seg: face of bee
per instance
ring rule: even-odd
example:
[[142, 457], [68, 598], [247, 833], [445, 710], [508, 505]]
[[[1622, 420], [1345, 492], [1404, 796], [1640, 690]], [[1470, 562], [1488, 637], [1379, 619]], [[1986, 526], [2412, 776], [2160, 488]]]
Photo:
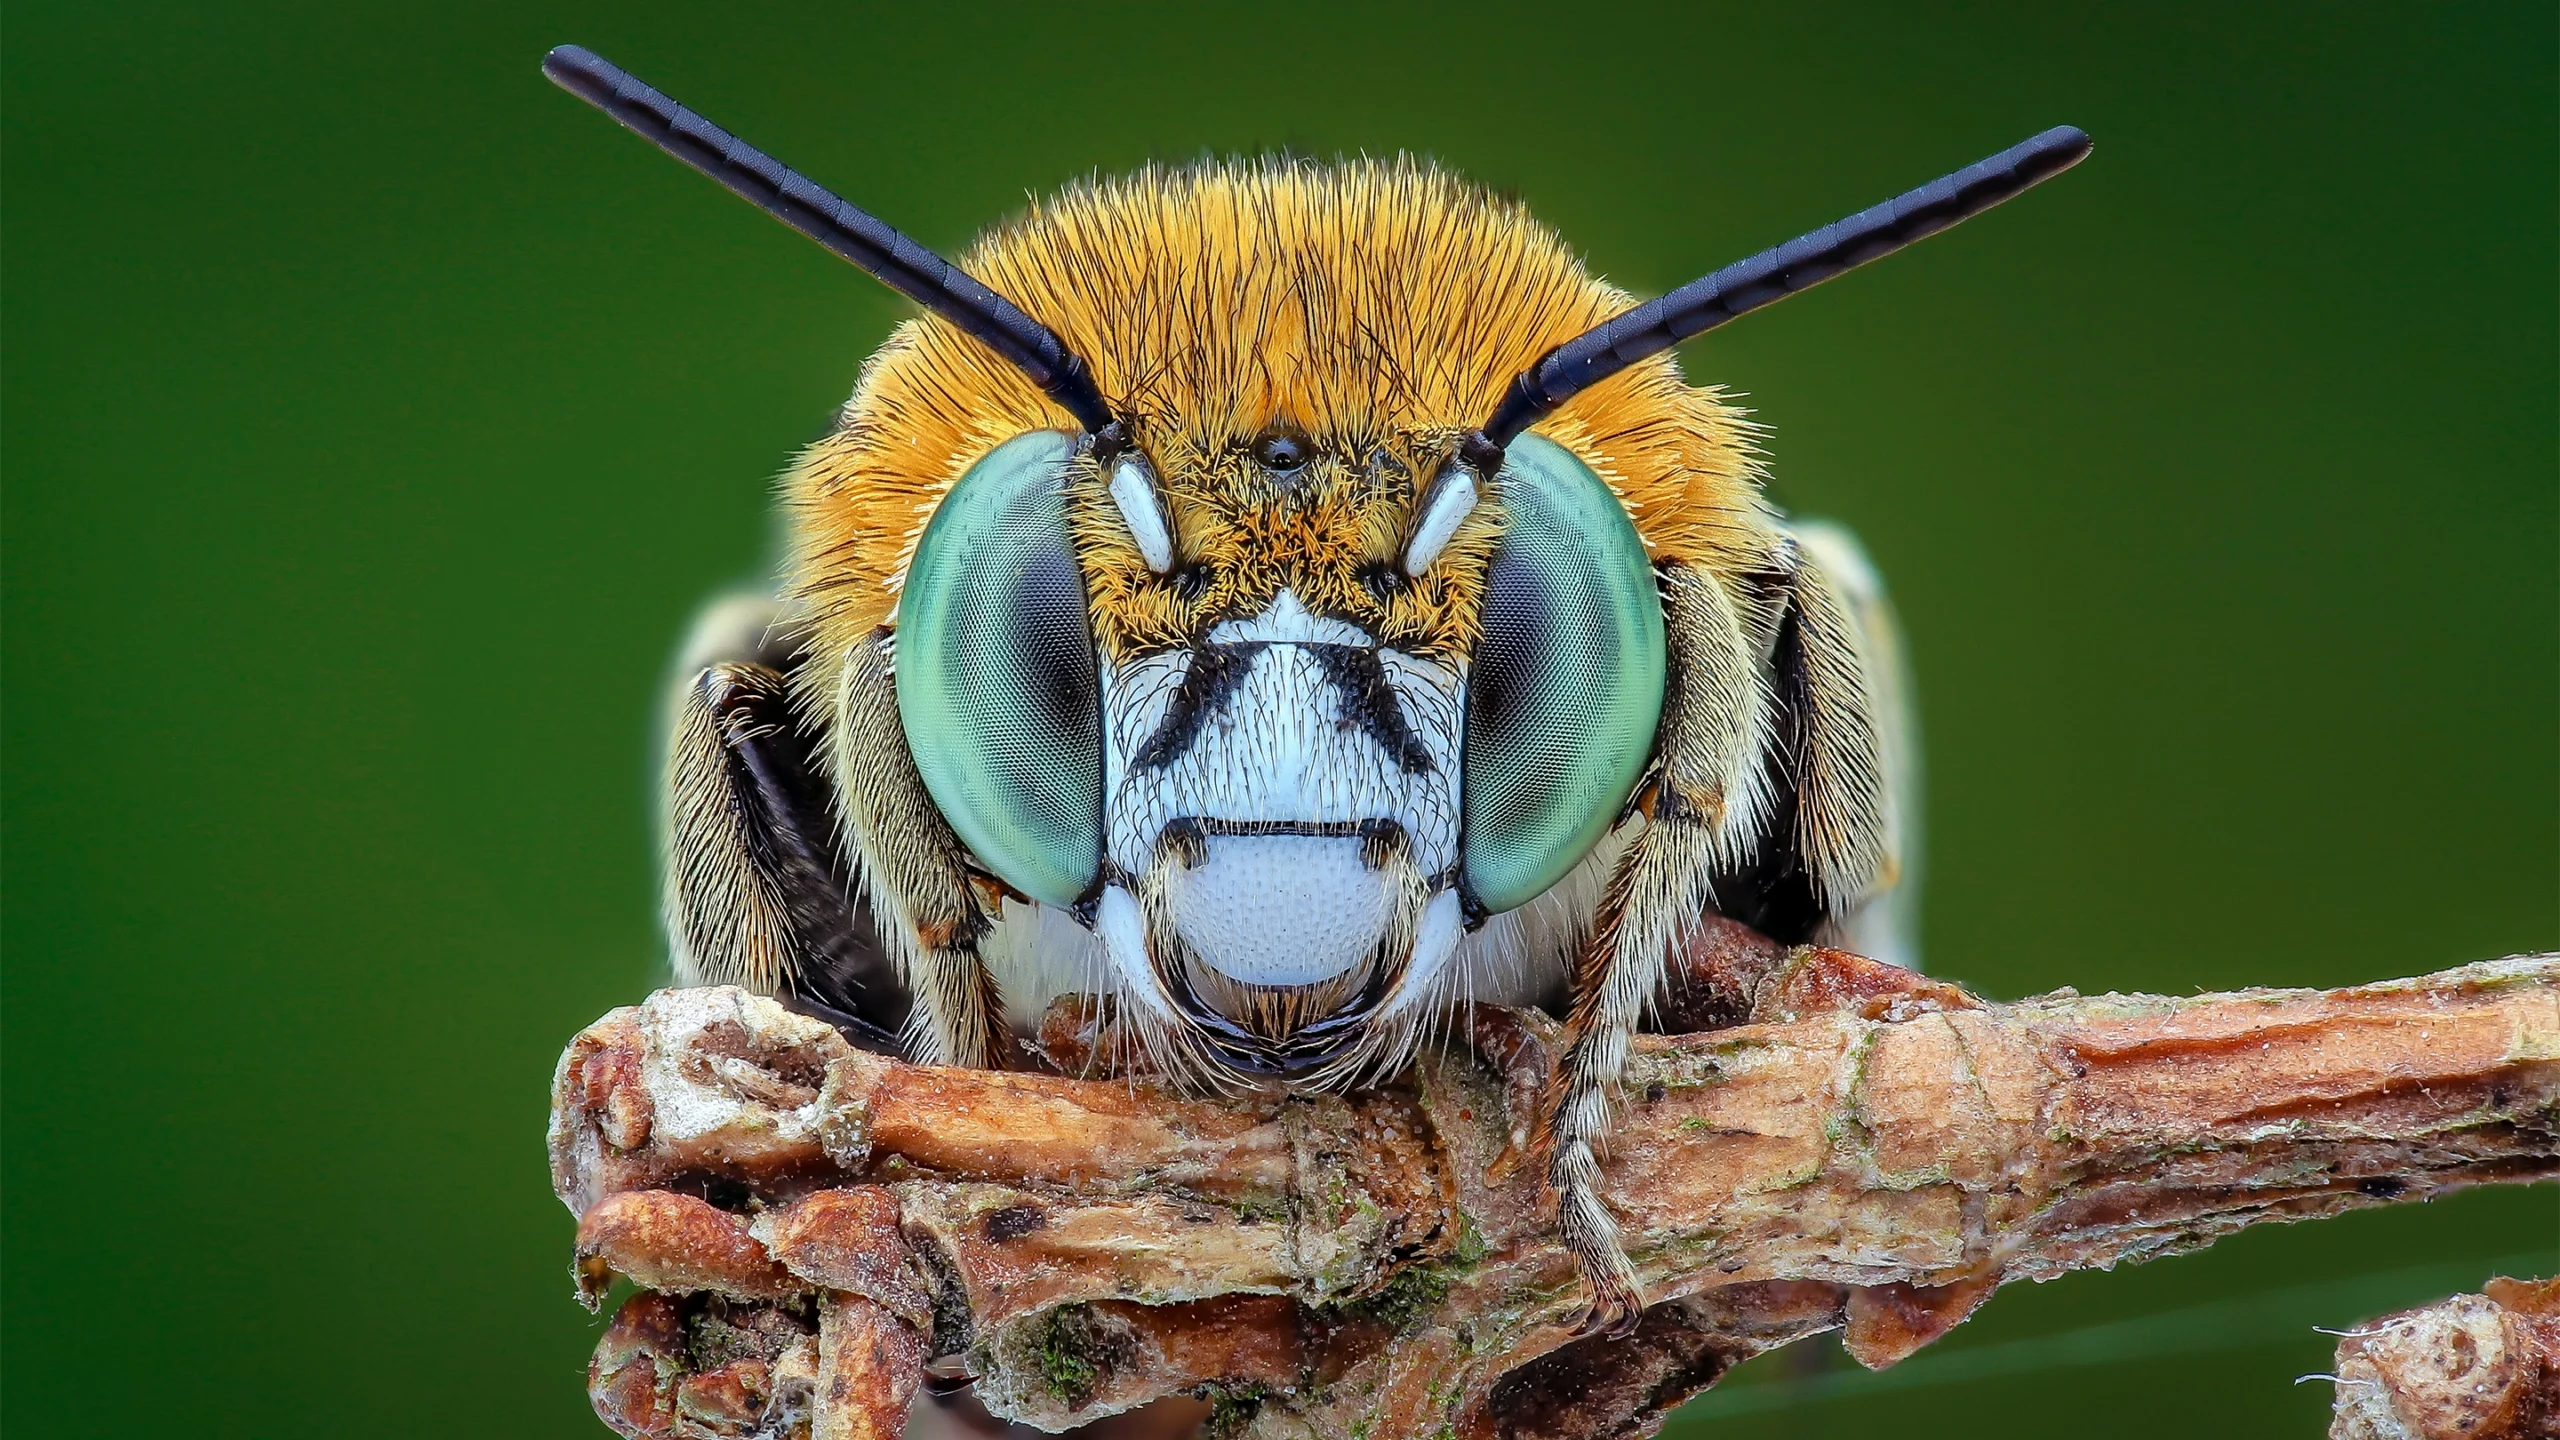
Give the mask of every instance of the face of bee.
[[1664, 684], [1663, 631], [1645, 550], [1616, 498], [1581, 461], [1546, 441], [1524, 441], [1496, 477], [1478, 477], [1426, 434], [1357, 447], [1279, 427], [1210, 454], [1193, 450], [1168, 439], [1097, 456], [1048, 431], [1000, 445], [951, 491], [921, 540], [900, 601], [897, 673], [905, 731], [928, 789], [974, 855], [1026, 896], [1073, 909], [1094, 931], [1118, 986], [1203, 1061], [1232, 1070], [1344, 1075], [1387, 1060], [1446, 974], [1472, 922], [1541, 894], [1589, 850], [1628, 796], [1651, 742]]
[[[1364, 458], [1320, 451], [1307, 437], [1273, 429], [1231, 455], [1189, 458], [1178, 485], [1157, 478], [1143, 454], [1114, 458], [1107, 494], [1154, 576], [1124, 578], [1167, 603], [1101, 637], [1103, 883], [1095, 921], [1115, 965], [1145, 964], [1144, 978], [1230, 1063], [1307, 1064], [1330, 1057], [1412, 979], [1445, 965], [1464, 929], [1459, 856], [1467, 653], [1432, 632], [1425, 604], [1395, 555], [1370, 555], [1364, 536], [1385, 533], [1411, 494], [1411, 464], [1383, 446]], [[1224, 542], [1179, 550], [1171, 541], [1186, 518], [1192, 533]]]

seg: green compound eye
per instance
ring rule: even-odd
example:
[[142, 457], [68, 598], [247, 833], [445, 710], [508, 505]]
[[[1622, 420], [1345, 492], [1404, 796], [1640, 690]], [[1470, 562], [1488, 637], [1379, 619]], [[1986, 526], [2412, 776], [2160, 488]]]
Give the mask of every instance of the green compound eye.
[[1010, 439], [971, 468], [935, 509], [901, 588], [895, 655], [898, 707], [906, 740], [931, 798], [976, 858], [1015, 889], [1045, 904], [1070, 905], [1085, 895], [1098, 874], [1102, 844], [1099, 688], [1083, 578], [1067, 531], [1060, 484], [1075, 445], [1063, 434], [1042, 431]]
[[1650, 755], [1663, 700], [1666, 666], [1664, 626], [1657, 585], [1642, 542], [1614, 493], [1580, 461], [1549, 440], [1526, 434], [1511, 444], [1497, 487], [1506, 515], [1505, 535], [1489, 566], [1482, 631], [1469, 672], [1464, 761], [1463, 878], [1475, 901], [1492, 913], [1517, 908], [1550, 888], [1580, 862], [1614, 821]]

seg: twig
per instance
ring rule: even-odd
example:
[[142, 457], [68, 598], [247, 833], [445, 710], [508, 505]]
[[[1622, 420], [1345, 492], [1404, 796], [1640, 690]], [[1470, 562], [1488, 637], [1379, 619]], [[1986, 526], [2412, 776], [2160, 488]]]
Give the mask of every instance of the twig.
[[2533, 1281], [2500, 1278], [2489, 1281], [2481, 1294], [2459, 1295], [2433, 1305], [2390, 1315], [2341, 1334], [2334, 1375], [2321, 1377], [2337, 1384], [2330, 1440], [2534, 1440], [2560, 1433], [2560, 1279]]
[[580, 1286], [592, 1303], [617, 1272], [654, 1292], [627, 1305], [597, 1355], [598, 1411], [625, 1434], [887, 1436], [927, 1354], [967, 1368], [994, 1413], [1059, 1429], [1178, 1391], [1217, 1397], [1213, 1427], [1262, 1435], [1599, 1437], [1649, 1434], [1666, 1411], [1753, 1353], [1832, 1327], [1864, 1364], [1888, 1365], [1956, 1325], [1999, 1284], [2193, 1249], [2244, 1226], [2560, 1173], [2560, 959], [2514, 959], [2347, 991], [2255, 991], [2189, 998], [2055, 995], [1997, 1007], [1853, 955], [1810, 949], [1722, 955], [1722, 994], [1753, 996], [1745, 1025], [1638, 1044], [1606, 1183], [1653, 1306], [1632, 1342], [1576, 1341], [1579, 1287], [1532, 1176], [1507, 1155], [1542, 1078], [1553, 1027], [1532, 1012], [1478, 1011], [1473, 1046], [1424, 1057], [1400, 1085], [1353, 1097], [1198, 1101], [1138, 1082], [912, 1067], [855, 1051], [825, 1026], [733, 989], [664, 993], [608, 1016], [573, 1043], [558, 1072], [552, 1139], [555, 1182], [579, 1224]]

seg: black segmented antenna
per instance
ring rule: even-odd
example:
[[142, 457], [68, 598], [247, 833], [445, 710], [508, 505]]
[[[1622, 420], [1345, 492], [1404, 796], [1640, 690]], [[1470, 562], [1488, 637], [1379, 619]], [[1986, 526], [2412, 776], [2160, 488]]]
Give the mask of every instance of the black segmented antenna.
[[1500, 467], [1502, 452], [1521, 431], [1581, 391], [1638, 361], [1744, 314], [1863, 265], [2002, 203], [2080, 161], [2091, 148], [2086, 134], [2063, 125], [1880, 205], [1709, 274], [1654, 301], [1640, 305], [1553, 349], [1517, 377], [1488, 422], [1461, 447], [1467, 463], [1488, 476]]
[[974, 337], [1018, 369], [1097, 437], [1115, 421], [1086, 364], [1044, 325], [943, 258], [580, 46], [561, 46], [547, 55], [542, 66], [547, 77], [666, 151]]

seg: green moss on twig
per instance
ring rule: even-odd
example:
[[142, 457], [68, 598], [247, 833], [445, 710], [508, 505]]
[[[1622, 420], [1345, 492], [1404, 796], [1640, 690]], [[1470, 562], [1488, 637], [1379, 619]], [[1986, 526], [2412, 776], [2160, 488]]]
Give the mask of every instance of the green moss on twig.
[[1203, 1427], [1203, 1440], [1233, 1440], [1249, 1426], [1259, 1411], [1267, 1394], [1266, 1387], [1258, 1383], [1219, 1388], [1210, 1394], [1211, 1412]]
[[1346, 1313], [1381, 1324], [1400, 1333], [1439, 1307], [1451, 1288], [1447, 1271], [1436, 1266], [1414, 1264], [1398, 1271], [1378, 1290], [1344, 1306]]
[[1090, 1310], [1083, 1305], [1066, 1305], [1052, 1311], [1043, 1324], [1036, 1345], [1041, 1374], [1050, 1393], [1071, 1411], [1082, 1407], [1095, 1393], [1102, 1375], [1096, 1357]]

